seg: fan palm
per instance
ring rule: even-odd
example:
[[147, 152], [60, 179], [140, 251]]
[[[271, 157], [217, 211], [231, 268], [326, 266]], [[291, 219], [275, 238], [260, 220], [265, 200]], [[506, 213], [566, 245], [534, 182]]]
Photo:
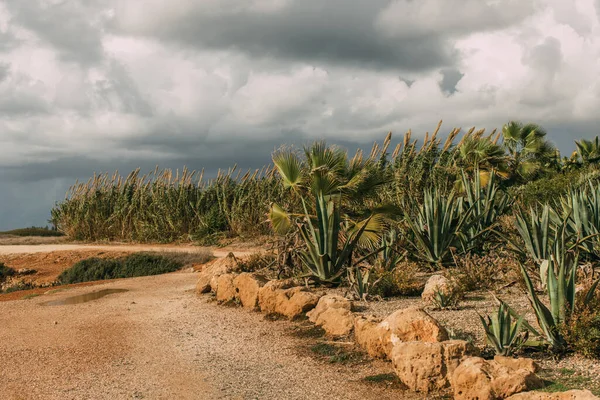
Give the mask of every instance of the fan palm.
[[583, 139], [579, 141], [575, 141], [577, 148], [578, 153], [584, 165], [600, 162], [600, 140], [597, 135], [593, 141]]
[[508, 165], [511, 179], [518, 182], [522, 182], [535, 177], [548, 170], [557, 162], [557, 149], [546, 138], [547, 133], [541, 126], [531, 123], [524, 124], [516, 121], [511, 121], [504, 125], [502, 130], [503, 138], [503, 144], [508, 154]]

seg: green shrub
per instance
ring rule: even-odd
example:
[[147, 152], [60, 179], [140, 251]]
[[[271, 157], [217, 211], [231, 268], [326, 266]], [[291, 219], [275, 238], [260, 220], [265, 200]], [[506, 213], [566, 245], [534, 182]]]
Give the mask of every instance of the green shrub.
[[122, 268], [120, 269], [118, 278], [146, 276], [162, 274], [175, 271], [179, 269], [183, 266], [182, 264], [165, 256], [146, 253], [135, 253], [122, 259]]
[[15, 274], [15, 270], [9, 267], [2, 263], [0, 263], [0, 282], [3, 282], [7, 277], [12, 276]]
[[563, 329], [563, 334], [572, 349], [576, 352], [586, 357], [591, 358], [600, 359], [600, 312], [596, 310], [587, 309], [577, 313]]
[[64, 236], [64, 233], [54, 230], [52, 230], [47, 227], [31, 227], [29, 228], [24, 228], [12, 230], [10, 231], [0, 232], [0, 234], [24, 237], [38, 236], [47, 237], [57, 237]]
[[122, 262], [120, 260], [95, 258], [90, 258], [78, 262], [68, 269], [64, 271], [59, 275], [58, 280], [61, 284], [68, 284], [116, 278], [117, 272], [121, 267]]
[[100, 280], [134, 277], [154, 275], [176, 271], [182, 267], [183, 263], [162, 255], [157, 255], [149, 253], [136, 253], [119, 259], [108, 259], [92, 258], [80, 261], [59, 275], [58, 280], [61, 284], [68, 284]]

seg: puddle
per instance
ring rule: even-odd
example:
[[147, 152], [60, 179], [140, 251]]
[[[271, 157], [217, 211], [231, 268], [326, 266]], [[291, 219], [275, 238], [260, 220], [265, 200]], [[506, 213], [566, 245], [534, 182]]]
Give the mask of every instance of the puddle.
[[106, 296], [111, 294], [118, 293], [127, 292], [127, 289], [106, 289], [98, 291], [70, 297], [64, 299], [47, 302], [42, 304], [48, 306], [69, 305], [83, 303], [95, 300]]

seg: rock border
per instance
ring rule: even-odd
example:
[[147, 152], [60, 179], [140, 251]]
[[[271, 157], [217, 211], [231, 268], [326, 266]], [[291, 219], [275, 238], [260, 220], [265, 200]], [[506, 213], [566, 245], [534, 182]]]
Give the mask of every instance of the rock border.
[[573, 390], [562, 393], [529, 392], [542, 386], [542, 380], [535, 374], [537, 367], [533, 360], [525, 358], [514, 359], [496, 356], [493, 361], [480, 358], [472, 344], [461, 340], [449, 340], [448, 331], [420, 307], [399, 309], [384, 319], [352, 313], [353, 303], [344, 297], [332, 294], [318, 295], [307, 288], [294, 285], [291, 280], [268, 280], [260, 275], [240, 271], [239, 264], [234, 254], [230, 253], [227, 257], [206, 263], [199, 274], [196, 290], [198, 294], [214, 292], [219, 303], [239, 302], [244, 308], [269, 314], [278, 314], [292, 320], [305, 316], [314, 324], [322, 328], [329, 337], [344, 337], [354, 333], [354, 341], [372, 357], [391, 361], [397, 376], [410, 390], [426, 394], [451, 389], [456, 400], [536, 399], [579, 400], [599, 399], [590, 392]]

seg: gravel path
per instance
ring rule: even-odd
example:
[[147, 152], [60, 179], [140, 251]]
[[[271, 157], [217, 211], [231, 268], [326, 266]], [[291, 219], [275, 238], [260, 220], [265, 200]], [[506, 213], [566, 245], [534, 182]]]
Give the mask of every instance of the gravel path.
[[[388, 364], [376, 368], [372, 365], [351, 366], [326, 364], [299, 350], [303, 339], [290, 335], [291, 321], [266, 321], [262, 315], [237, 308], [224, 307], [194, 294], [196, 273], [175, 273], [167, 275], [121, 280], [92, 287], [81, 287], [24, 300], [0, 303], [0, 398], [5, 399], [320, 399], [421, 399], [403, 391], [366, 383], [361, 379], [366, 375], [392, 371]], [[50, 306], [43, 303], [107, 288], [129, 290], [86, 303], [71, 305]]]

